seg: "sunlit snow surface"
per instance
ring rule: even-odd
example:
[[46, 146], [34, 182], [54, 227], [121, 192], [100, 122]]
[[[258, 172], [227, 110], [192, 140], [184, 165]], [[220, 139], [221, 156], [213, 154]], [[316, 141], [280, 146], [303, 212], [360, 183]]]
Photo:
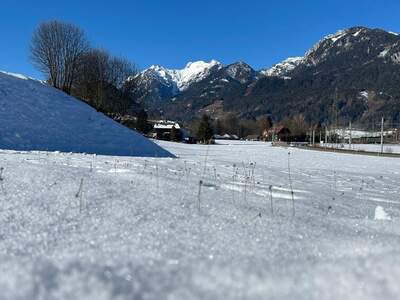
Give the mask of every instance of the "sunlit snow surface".
[[[0, 166], [3, 170], [0, 179], [0, 299], [308, 299], [398, 299], [400, 294], [400, 184], [400, 159], [317, 152], [297, 149], [274, 148], [267, 144], [255, 142], [208, 146], [176, 144], [163, 142], [162, 146], [181, 158], [177, 159], [128, 158], [40, 152], [0, 152]], [[288, 150], [295, 203], [295, 217], [292, 216], [292, 204], [288, 172]], [[392, 220], [374, 220], [377, 205], [382, 207]], [[270, 205], [270, 186], [272, 186], [273, 216]], [[199, 193], [199, 180], [204, 182]]]

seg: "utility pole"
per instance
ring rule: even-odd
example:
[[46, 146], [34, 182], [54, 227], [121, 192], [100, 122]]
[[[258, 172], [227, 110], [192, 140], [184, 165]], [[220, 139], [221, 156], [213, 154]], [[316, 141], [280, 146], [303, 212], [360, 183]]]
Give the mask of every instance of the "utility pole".
[[349, 135], [349, 148], [352, 149], [352, 124], [350, 120], [349, 127], [349, 132], [350, 130]]
[[325, 126], [325, 142], [326, 146], [328, 142], [328, 128], [329, 127]]
[[384, 117], [382, 117], [381, 126], [381, 154], [383, 154], [384, 137]]
[[322, 127], [319, 127], [319, 143], [321, 146], [322, 140]]
[[315, 144], [315, 128], [313, 128], [312, 133], [312, 145], [314, 148]]

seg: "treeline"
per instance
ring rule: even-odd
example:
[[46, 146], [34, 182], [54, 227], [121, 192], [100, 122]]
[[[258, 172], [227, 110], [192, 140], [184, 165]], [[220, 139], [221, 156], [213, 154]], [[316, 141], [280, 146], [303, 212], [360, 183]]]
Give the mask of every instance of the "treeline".
[[311, 124], [307, 122], [305, 117], [303, 114], [299, 114], [286, 118], [277, 124], [275, 124], [270, 116], [262, 116], [256, 119], [240, 119], [235, 113], [228, 113], [222, 117], [213, 119], [209, 116], [205, 114], [199, 119], [195, 119], [189, 126], [190, 131], [195, 134], [196, 138], [200, 141], [204, 143], [211, 139], [213, 135], [225, 135], [223, 134], [235, 135], [239, 138], [244, 139], [248, 137], [264, 139], [268, 138], [268, 132], [275, 127], [283, 127], [290, 130], [289, 139], [296, 141], [308, 141], [313, 131], [318, 142], [321, 136], [325, 135], [324, 130], [325, 127], [320, 123]]
[[74, 25], [58, 21], [48, 21], [40, 24], [33, 33], [30, 49], [30, 57], [35, 66], [42, 72], [50, 85], [84, 101], [96, 109], [109, 115], [122, 115], [133, 114], [139, 110], [132, 95], [133, 85], [133, 77], [138, 73], [135, 65], [124, 58], [113, 56], [106, 49], [92, 48], [83, 30]]
[[236, 135], [240, 138], [245, 138], [249, 136], [261, 136], [265, 130], [272, 129], [273, 123], [271, 116], [262, 116], [256, 119], [240, 119], [235, 113], [228, 113], [220, 118], [211, 119], [208, 115], [203, 115], [200, 119], [196, 119], [188, 125], [191, 132], [196, 134], [197, 139], [204, 141], [211, 135], [223, 135], [225, 134]]

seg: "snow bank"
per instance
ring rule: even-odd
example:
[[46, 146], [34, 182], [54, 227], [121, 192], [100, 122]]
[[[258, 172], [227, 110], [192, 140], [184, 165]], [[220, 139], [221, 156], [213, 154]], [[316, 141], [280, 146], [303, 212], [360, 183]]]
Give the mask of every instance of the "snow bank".
[[82, 102], [40, 82], [21, 75], [0, 72], [0, 149], [19, 150], [38, 150], [89, 153], [104, 155], [157, 157], [173, 157], [170, 153], [137, 133], [113, 121]]

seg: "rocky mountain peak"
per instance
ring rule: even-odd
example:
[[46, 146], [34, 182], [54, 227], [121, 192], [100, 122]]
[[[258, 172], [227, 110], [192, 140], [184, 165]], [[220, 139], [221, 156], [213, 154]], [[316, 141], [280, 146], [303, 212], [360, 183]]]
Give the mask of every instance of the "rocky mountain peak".
[[236, 80], [242, 83], [245, 83], [255, 79], [256, 75], [256, 71], [250, 66], [244, 62], [240, 61], [235, 63], [231, 64], [226, 67], [226, 72], [231, 78]]
[[336, 56], [345, 55], [350, 52], [357, 55], [357, 57], [353, 57], [356, 62], [358, 57], [371, 59], [382, 58], [388, 56], [392, 56], [391, 61], [395, 63], [399, 63], [397, 52], [400, 44], [400, 37], [396, 34], [392, 32], [387, 32], [381, 29], [373, 29], [358, 26], [344, 30], [340, 30], [334, 34], [326, 36], [313, 46], [305, 55], [304, 60], [307, 65], [318, 65], [318, 64]]

